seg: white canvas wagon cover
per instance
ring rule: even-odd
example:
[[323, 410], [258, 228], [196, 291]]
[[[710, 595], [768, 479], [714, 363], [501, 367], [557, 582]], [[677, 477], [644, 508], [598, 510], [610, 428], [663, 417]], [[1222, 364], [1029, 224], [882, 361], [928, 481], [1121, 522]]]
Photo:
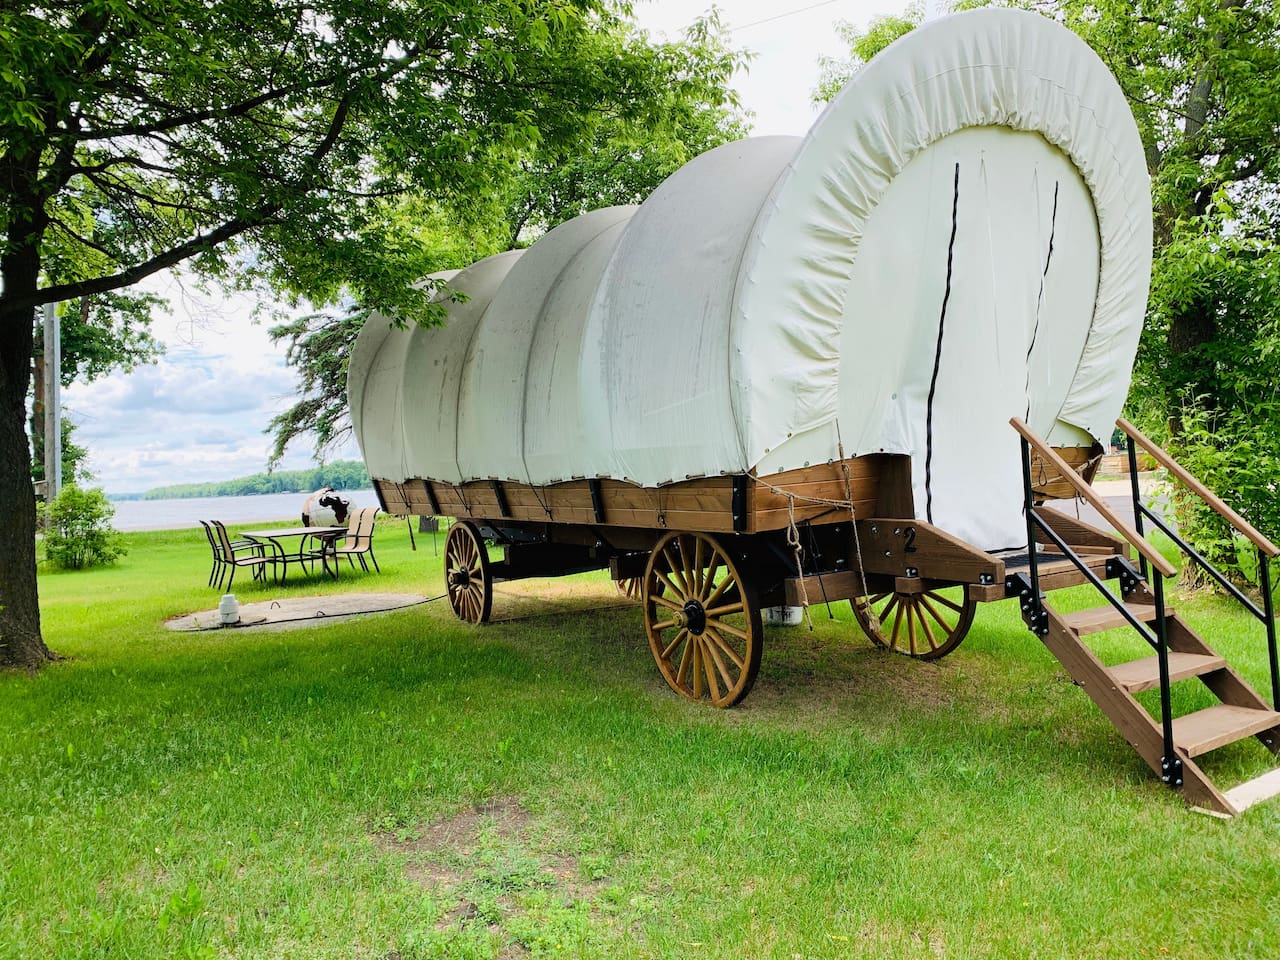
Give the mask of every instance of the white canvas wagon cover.
[[651, 487], [705, 475], [776, 472], [878, 451], [911, 455], [916, 514], [983, 548], [1023, 543], [1019, 444], [1007, 420], [1019, 415], [1058, 446], [1083, 446], [1108, 437], [1125, 397], [1146, 303], [1152, 247], [1149, 184], [1139, 135], [1120, 88], [1097, 56], [1070, 31], [1039, 15], [1007, 10], [982, 10], [941, 18], [905, 36], [859, 71], [803, 138], [761, 136], [722, 146], [690, 161], [639, 206], [600, 209], [554, 228], [528, 249], [493, 256], [454, 275], [448, 284], [466, 294], [442, 327], [398, 330], [371, 316], [352, 351], [348, 385], [353, 424], [372, 478], [389, 481], [499, 479], [541, 486], [583, 477], [607, 477]]

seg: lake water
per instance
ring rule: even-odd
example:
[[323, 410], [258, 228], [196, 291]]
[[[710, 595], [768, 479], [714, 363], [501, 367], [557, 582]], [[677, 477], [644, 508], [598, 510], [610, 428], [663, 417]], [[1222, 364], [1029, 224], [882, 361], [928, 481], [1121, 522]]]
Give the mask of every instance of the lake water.
[[[112, 501], [116, 511], [111, 524], [119, 531], [132, 531], [199, 527], [198, 520], [218, 520], [228, 524], [241, 525], [266, 521], [288, 520], [301, 523], [301, 509], [309, 493], [281, 493], [247, 496], [211, 497], [172, 499]], [[373, 489], [341, 492], [350, 501], [353, 509], [379, 505]]]

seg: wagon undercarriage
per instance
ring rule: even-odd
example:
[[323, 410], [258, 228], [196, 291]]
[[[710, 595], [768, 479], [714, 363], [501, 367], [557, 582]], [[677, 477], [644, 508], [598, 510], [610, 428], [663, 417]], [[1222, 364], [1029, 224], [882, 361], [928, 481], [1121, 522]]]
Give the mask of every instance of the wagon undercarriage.
[[[454, 515], [445, 550], [447, 590], [454, 613], [465, 622], [482, 623], [490, 617], [494, 582], [608, 569], [621, 590], [643, 603], [646, 638], [660, 672], [671, 688], [688, 699], [723, 707], [739, 703], [755, 682], [763, 646], [762, 610], [848, 600], [863, 631], [879, 646], [922, 659], [938, 659], [955, 649], [967, 634], [978, 602], [1002, 599], [1014, 589], [1010, 575], [1027, 565], [1026, 550], [988, 553], [914, 517], [909, 457], [879, 454], [762, 477], [746, 475], [694, 479], [655, 489], [608, 481], [581, 480], [539, 488], [504, 481], [376, 483], [385, 510], [401, 515]], [[1118, 540], [1059, 513], [1060, 534], [1101, 561], [1123, 549]], [[1084, 580], [1066, 561], [1043, 556], [1041, 573], [1078, 583]], [[1057, 473], [1038, 464], [1038, 496], [1053, 496], [1063, 481]], [[1063, 449], [1072, 464], [1090, 464], [1090, 448]], [[502, 559], [489, 560], [488, 542], [502, 547]]]

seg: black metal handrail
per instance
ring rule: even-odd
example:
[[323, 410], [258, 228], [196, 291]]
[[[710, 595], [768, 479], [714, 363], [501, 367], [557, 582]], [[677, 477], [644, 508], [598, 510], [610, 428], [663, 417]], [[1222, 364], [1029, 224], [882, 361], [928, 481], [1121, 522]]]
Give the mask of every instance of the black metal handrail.
[[[1252, 615], [1263, 623], [1267, 638], [1273, 708], [1280, 712], [1280, 655], [1277, 648], [1277, 637], [1274, 604], [1270, 580], [1270, 558], [1263, 545], [1256, 546], [1262, 604], [1261, 609], [1254, 603], [1214, 565], [1197, 551], [1159, 516], [1141, 501], [1138, 477], [1137, 448], [1134, 437], [1129, 431], [1124, 420], [1118, 423], [1126, 435], [1136, 530], [1141, 534], [1143, 530], [1143, 516], [1148, 519], [1176, 544], [1178, 548], [1211, 577]], [[1141, 558], [1141, 567], [1144, 577], [1146, 573], [1146, 560]], [[1224, 517], [1235, 529], [1239, 529], [1230, 517]], [[1198, 496], [1199, 491], [1188, 487]]]
[[1162, 575], [1156, 570], [1154, 577], [1146, 577], [1146, 559], [1139, 550], [1144, 576], [1151, 582], [1154, 598], [1154, 633], [1134, 615], [1124, 602], [1107, 588], [1104, 582], [1075, 551], [1040, 515], [1036, 507], [1031, 479], [1031, 442], [1025, 433], [1020, 436], [1023, 468], [1024, 514], [1026, 519], [1033, 630], [1042, 637], [1048, 630], [1043, 594], [1040, 589], [1036, 530], [1042, 532], [1155, 651], [1158, 663], [1163, 751], [1162, 764], [1162, 780], [1174, 786], [1181, 786], [1181, 761], [1175, 751], [1168, 651], [1167, 621]]

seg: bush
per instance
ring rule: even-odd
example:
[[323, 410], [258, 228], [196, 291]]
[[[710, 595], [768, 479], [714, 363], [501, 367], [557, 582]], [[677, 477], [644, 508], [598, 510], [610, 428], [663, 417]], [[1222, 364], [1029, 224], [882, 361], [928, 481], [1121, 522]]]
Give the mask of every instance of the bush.
[[42, 506], [41, 513], [45, 525], [44, 538], [45, 559], [53, 565], [65, 569], [75, 569], [111, 563], [125, 553], [118, 534], [109, 524], [115, 510], [101, 489], [82, 490], [74, 485], [68, 485], [61, 490], [55, 500]]

